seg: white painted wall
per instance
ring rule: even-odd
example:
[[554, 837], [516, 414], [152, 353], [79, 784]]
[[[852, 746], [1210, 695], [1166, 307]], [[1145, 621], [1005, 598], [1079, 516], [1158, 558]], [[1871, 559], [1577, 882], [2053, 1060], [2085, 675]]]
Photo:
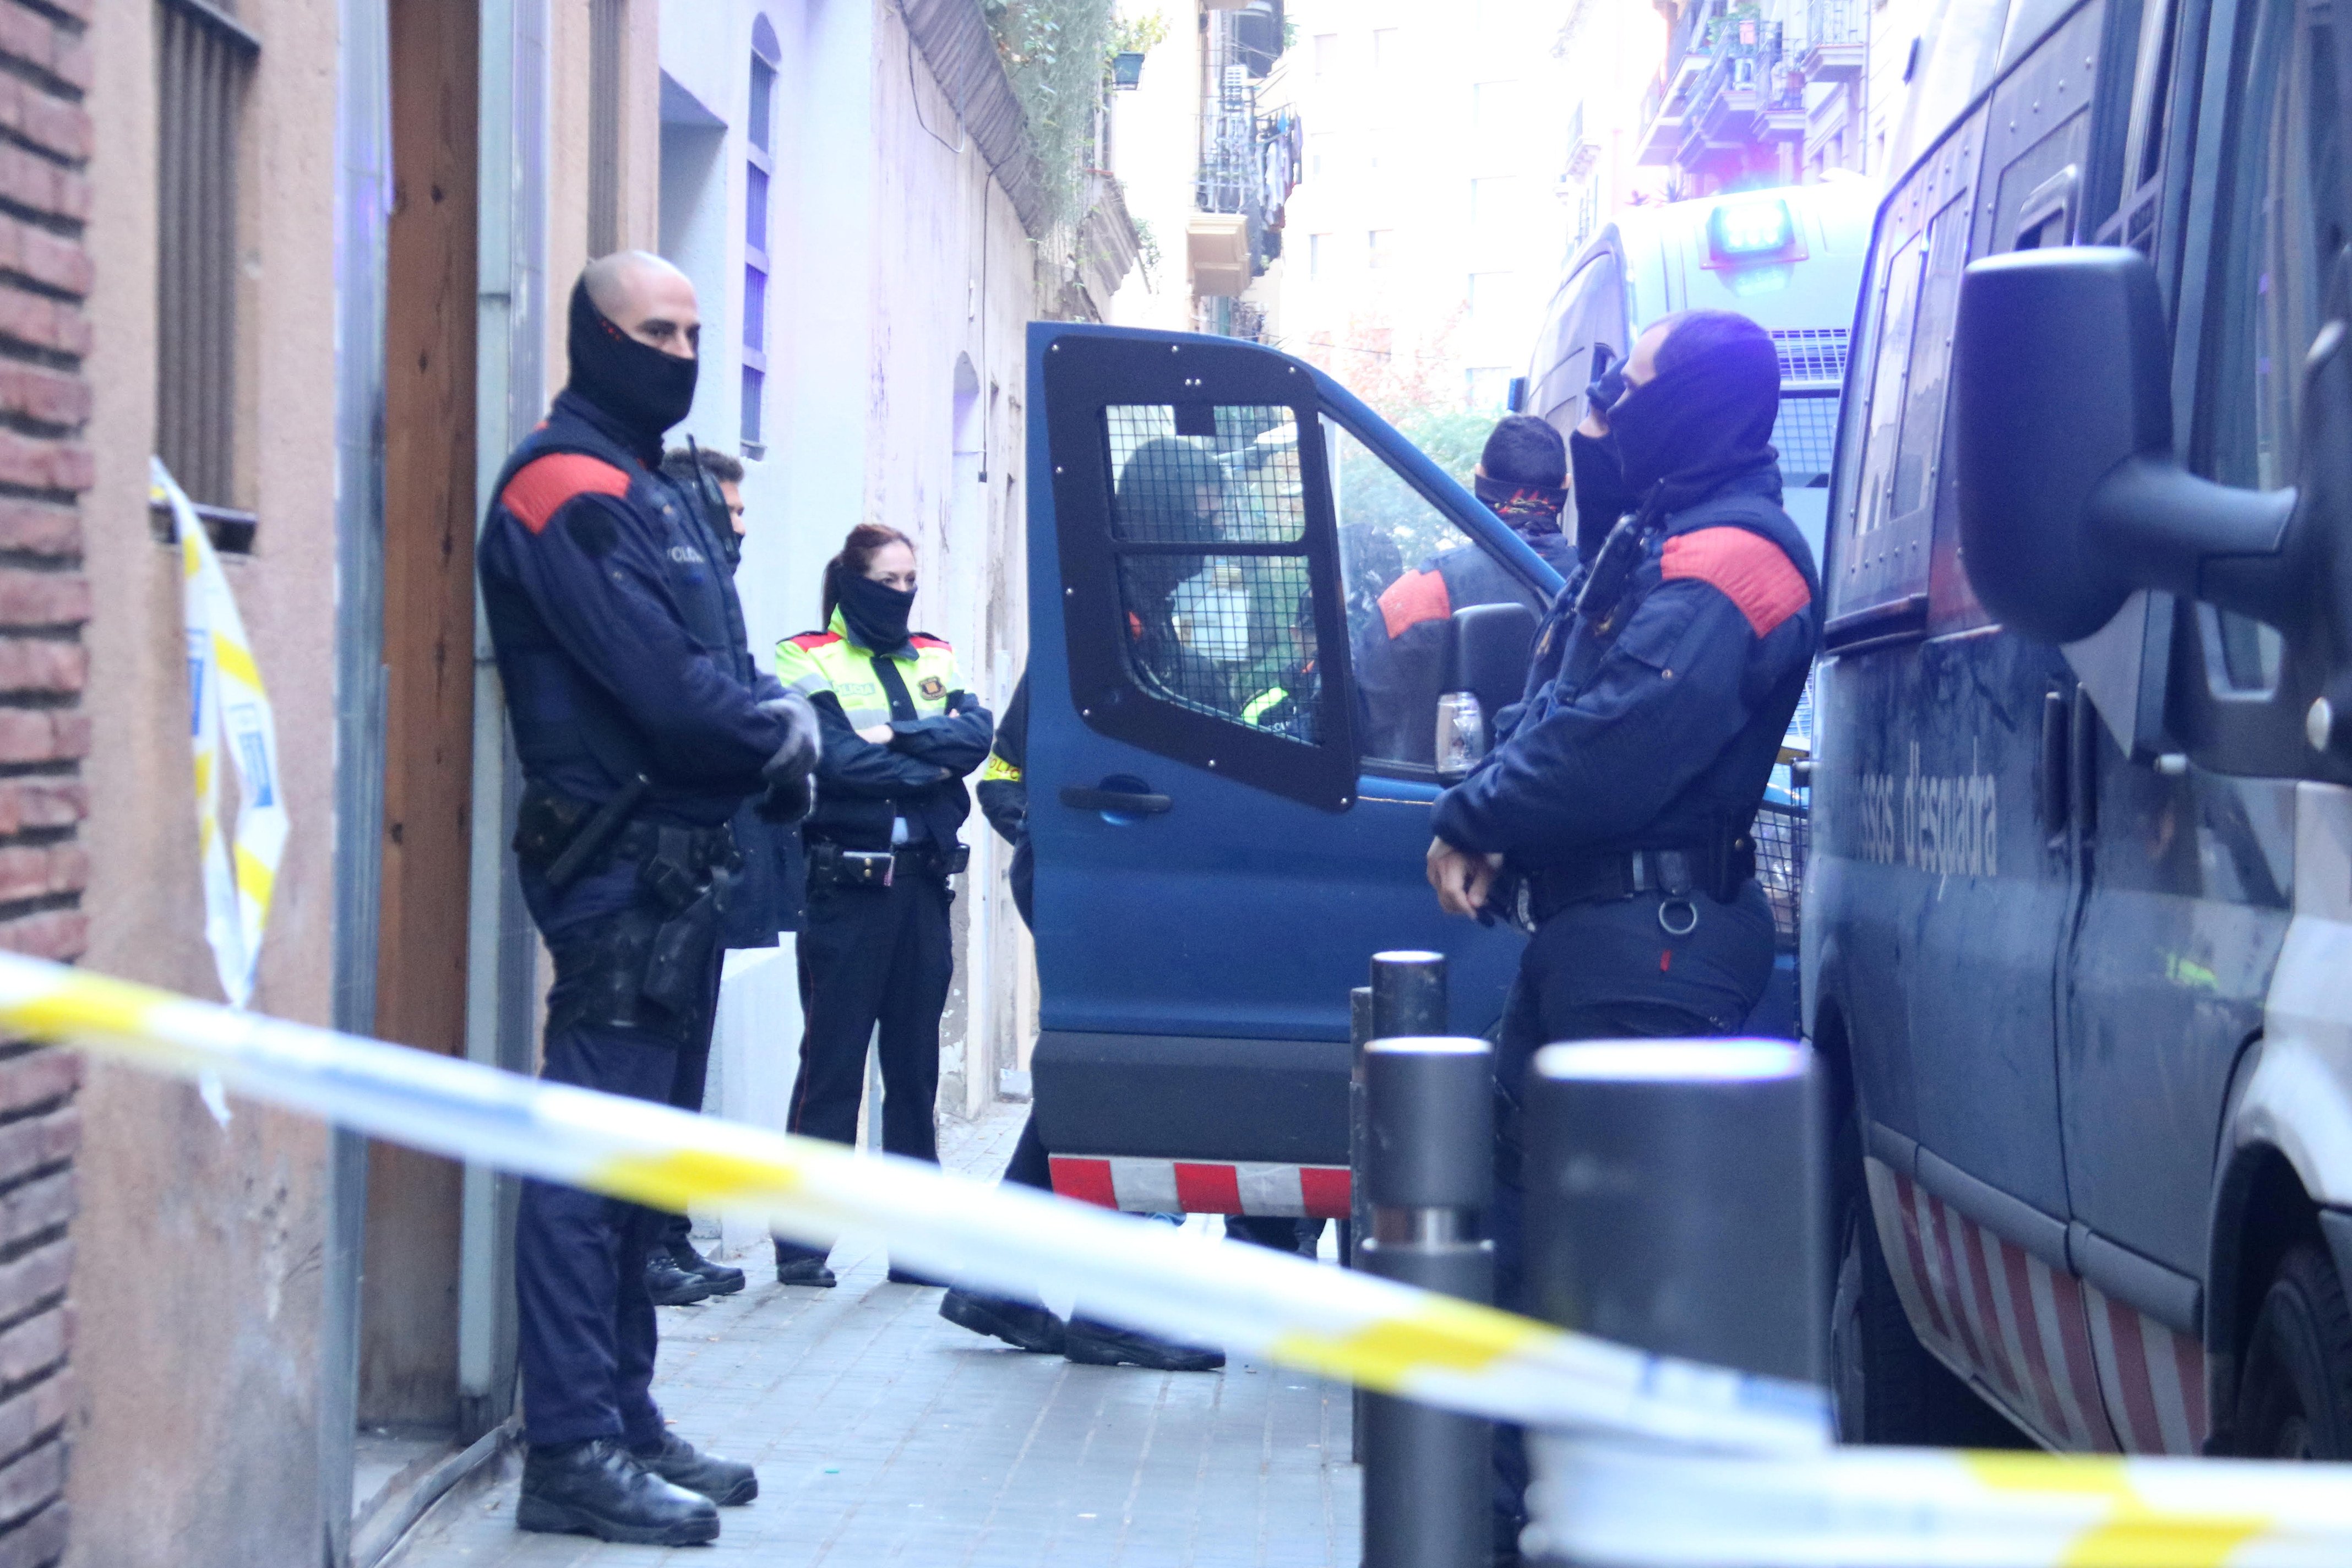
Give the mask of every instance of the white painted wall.
[[1201, 37], [1196, 0], [1123, 0], [1119, 14], [1133, 21], [1158, 15], [1167, 30], [1166, 39], [1148, 52], [1138, 88], [1113, 93], [1111, 153], [1113, 174], [1121, 181], [1129, 215], [1140, 229], [1148, 224], [1160, 253], [1160, 263], [1148, 274], [1140, 265], [1126, 277], [1110, 302], [1107, 319], [1115, 324], [1172, 331], [1193, 331], [1193, 308], [1186, 269], [1186, 231], [1193, 205], [1199, 140]]
[[[1034, 290], [1031, 247], [1011, 205], [935, 83], [887, 0], [667, 0], [661, 13], [661, 59], [674, 119], [665, 137], [662, 246], [698, 284], [706, 325], [697, 404], [679, 435], [744, 458], [748, 537], [738, 584], [755, 657], [770, 667], [777, 641], [817, 624], [822, 566], [860, 521], [886, 521], [916, 539], [923, 578], [915, 625], [955, 644], [968, 683], [1000, 709], [1025, 658], [1025, 521], [1020, 469], [1025, 328]], [[1034, 963], [1003, 885], [1001, 847], [976, 814], [963, 835], [975, 855], [955, 910], [959, 975], [943, 1028], [942, 1109], [969, 1116], [997, 1091], [996, 1067], [1024, 1061], [1034, 1018]], [[790, 951], [731, 954], [714, 1050], [714, 1111], [782, 1126], [802, 1021]], [[781, 46], [772, 153], [765, 452], [754, 457], [740, 446], [747, 123], [753, 25], [764, 15]], [[698, 107], [724, 126], [695, 130], [674, 120]]]

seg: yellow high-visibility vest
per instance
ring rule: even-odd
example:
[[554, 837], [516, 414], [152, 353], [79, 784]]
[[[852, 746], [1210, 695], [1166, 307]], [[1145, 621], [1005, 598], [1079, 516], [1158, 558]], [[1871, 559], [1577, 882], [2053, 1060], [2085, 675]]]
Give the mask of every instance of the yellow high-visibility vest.
[[[777, 647], [775, 674], [784, 687], [811, 698], [826, 689], [834, 692], [852, 729], [861, 730], [893, 721], [890, 700], [877, 667], [877, 655], [850, 640], [842, 614], [836, 609], [827, 631], [805, 633], [782, 640]], [[909, 637], [910, 648], [892, 657], [919, 720], [943, 714], [950, 695], [962, 688], [952, 647], [944, 640], [916, 633]]]

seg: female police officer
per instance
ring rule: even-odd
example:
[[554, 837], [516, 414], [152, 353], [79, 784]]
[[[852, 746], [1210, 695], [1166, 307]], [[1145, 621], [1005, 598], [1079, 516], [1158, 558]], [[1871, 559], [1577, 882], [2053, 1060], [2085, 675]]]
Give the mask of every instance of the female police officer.
[[[800, 989], [805, 1018], [801, 1063], [789, 1110], [790, 1130], [847, 1144], [855, 1133], [868, 1042], [878, 1022], [885, 1149], [936, 1163], [934, 1112], [939, 1070], [939, 1026], [951, 978], [948, 879], [963, 868], [966, 854], [956, 835], [971, 806], [962, 779], [989, 755], [992, 717], [962, 686], [949, 643], [908, 629], [918, 576], [912, 542], [896, 530], [871, 522], [854, 528], [824, 574], [824, 630], [792, 637], [778, 646], [777, 678], [814, 704], [824, 737], [816, 806], [803, 826], [807, 851], [807, 911], [798, 940]], [[781, 1283], [834, 1285], [824, 1252], [778, 1239], [774, 1249]], [[920, 1283], [893, 1268], [892, 1279]]]

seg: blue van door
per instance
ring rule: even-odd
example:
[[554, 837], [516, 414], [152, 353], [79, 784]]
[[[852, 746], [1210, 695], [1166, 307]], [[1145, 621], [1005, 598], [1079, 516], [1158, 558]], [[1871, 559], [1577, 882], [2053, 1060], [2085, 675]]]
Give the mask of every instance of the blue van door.
[[[1424, 947], [1453, 959], [1453, 1028], [1484, 1032], [1497, 1019], [1521, 942], [1511, 931], [1442, 917], [1423, 879], [1431, 805], [1441, 786], [1426, 754], [1440, 671], [1432, 664], [1370, 702], [1355, 679], [1360, 649], [1388, 656], [1390, 622], [1451, 611], [1420, 569], [1464, 549], [1530, 605], [1558, 588], [1558, 576], [1481, 506], [1349, 393], [1311, 367], [1256, 344], [1209, 337], [1037, 322], [1029, 330], [1031, 727], [1026, 767], [1042, 1018], [1033, 1072], [1039, 1131], [1054, 1154], [1338, 1165], [1347, 1159], [1348, 995], [1376, 950]], [[1381, 710], [1428, 696], [1425, 715]], [[1419, 651], [1441, 658], [1443, 637], [1423, 636]]]

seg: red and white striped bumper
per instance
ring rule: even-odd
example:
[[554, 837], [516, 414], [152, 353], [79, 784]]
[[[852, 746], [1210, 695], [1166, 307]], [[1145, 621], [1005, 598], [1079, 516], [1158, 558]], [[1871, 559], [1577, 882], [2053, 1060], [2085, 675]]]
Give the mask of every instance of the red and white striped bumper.
[[1350, 1213], [1350, 1173], [1348, 1167], [1249, 1163], [1203, 1163], [1155, 1158], [1052, 1155], [1053, 1189], [1060, 1195], [1126, 1212], [1208, 1214], [1347, 1219]]

